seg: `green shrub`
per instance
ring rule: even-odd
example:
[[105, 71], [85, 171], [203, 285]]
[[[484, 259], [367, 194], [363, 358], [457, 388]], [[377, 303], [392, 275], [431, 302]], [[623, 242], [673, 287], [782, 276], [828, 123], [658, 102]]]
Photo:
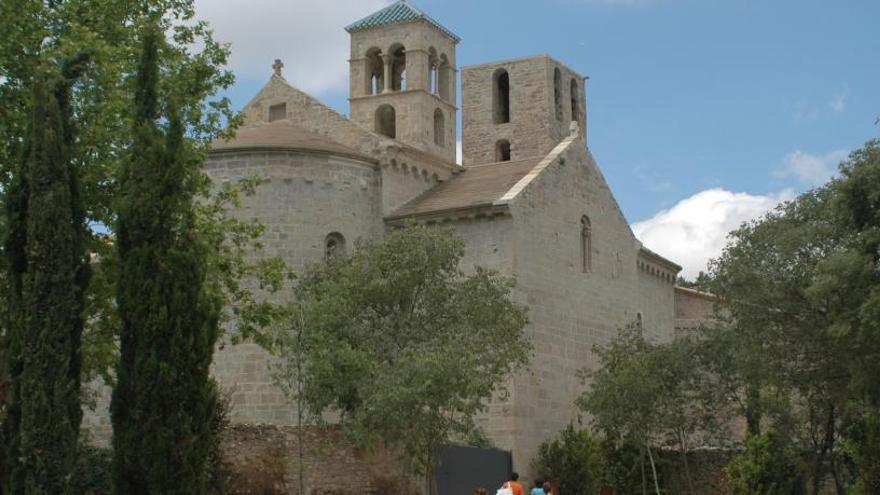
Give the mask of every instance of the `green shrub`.
[[749, 438], [745, 451], [739, 454], [724, 468], [731, 488], [735, 495], [795, 495], [804, 493], [804, 474], [792, 445], [774, 432]]
[[545, 479], [559, 479], [561, 487], [561, 492], [570, 495], [592, 495], [598, 488], [604, 477], [604, 463], [600, 441], [592, 436], [589, 431], [585, 429], [575, 430], [570, 424], [558, 437], [544, 442], [539, 448], [539, 452], [533, 463], [533, 470]]

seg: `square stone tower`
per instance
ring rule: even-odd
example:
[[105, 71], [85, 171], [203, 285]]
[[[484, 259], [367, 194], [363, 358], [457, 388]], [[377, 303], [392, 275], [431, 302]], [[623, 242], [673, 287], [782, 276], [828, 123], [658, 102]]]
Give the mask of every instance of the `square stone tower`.
[[373, 131], [429, 153], [453, 164], [456, 157], [456, 74], [455, 51], [460, 39], [450, 31], [406, 1], [401, 0], [346, 27], [351, 39], [350, 72], [350, 108], [352, 120]]
[[586, 115], [585, 78], [547, 55], [496, 62], [462, 68], [463, 162], [464, 166], [521, 159], [545, 155], [564, 138], [569, 135], [571, 122], [576, 121], [586, 136]]

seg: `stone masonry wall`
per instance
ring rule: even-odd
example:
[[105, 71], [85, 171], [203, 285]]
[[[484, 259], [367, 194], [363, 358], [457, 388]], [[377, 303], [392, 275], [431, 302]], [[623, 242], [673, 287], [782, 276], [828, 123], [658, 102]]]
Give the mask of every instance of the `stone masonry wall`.
[[[476, 266], [495, 270], [508, 277], [513, 277], [514, 249], [514, 223], [512, 217], [505, 215], [504, 216], [482, 217], [465, 220], [459, 220], [453, 223], [456, 233], [465, 240], [465, 253], [460, 266], [465, 273], [472, 273]], [[487, 411], [477, 418], [476, 422], [499, 449], [509, 450], [513, 448], [517, 433], [511, 413], [514, 390], [512, 383], [508, 383], [510, 396], [506, 401], [495, 398], [489, 402]]]
[[[606, 343], [624, 326], [634, 321], [640, 311], [653, 326], [647, 331], [667, 339], [672, 337], [672, 285], [641, 285], [635, 268], [640, 246], [631, 232], [604, 179], [581, 139], [577, 139], [511, 202], [515, 229], [514, 272], [517, 278], [516, 300], [530, 306], [530, 334], [536, 349], [530, 371], [517, 375], [511, 414], [515, 430], [513, 454], [515, 468], [526, 472], [539, 444], [558, 433], [566, 424], [583, 420], [572, 402], [585, 388], [575, 376], [580, 368], [597, 366], [592, 346]], [[581, 216], [587, 214], [592, 221], [592, 271], [584, 273], [581, 267]]]
[[[252, 495], [299, 495], [299, 455], [303, 455], [304, 493], [310, 495], [333, 495], [398, 494], [402, 476], [401, 466], [396, 457], [381, 448], [371, 452], [360, 451], [354, 448], [337, 427], [306, 427], [303, 433], [303, 445], [299, 446], [299, 435], [297, 427], [265, 425], [232, 425], [222, 433], [223, 470], [221, 494]], [[420, 492], [416, 479], [410, 479], [408, 495], [414, 495]]]
[[[381, 193], [379, 189], [379, 171], [371, 164], [354, 160], [310, 153], [243, 151], [211, 154], [207, 172], [215, 182], [236, 181], [254, 174], [267, 179], [253, 197], [244, 198], [242, 208], [234, 214], [243, 219], [257, 218], [266, 228], [261, 256], [280, 256], [296, 271], [309, 264], [321, 261], [325, 255], [325, 241], [328, 233], [339, 233], [344, 237], [347, 250], [352, 250], [357, 238], [376, 239], [383, 235], [384, 229], [381, 219]], [[232, 419], [241, 422], [265, 422], [288, 424], [293, 420], [295, 410], [270, 380], [268, 353], [254, 343], [222, 346], [214, 356], [213, 372], [222, 389], [232, 394]]]
[[703, 327], [711, 328], [719, 323], [715, 312], [718, 299], [713, 295], [682, 287], [675, 287], [674, 301], [675, 313], [675, 324], [676, 334], [680, 336], [692, 335]]
[[[511, 143], [511, 159], [515, 160], [545, 155], [569, 133], [569, 125], [572, 120], [571, 103], [571, 81], [574, 80], [579, 90], [577, 97], [580, 126], [584, 129], [586, 104], [583, 78], [557, 61], [547, 56], [534, 57], [496, 62], [462, 68], [463, 164], [468, 166], [495, 162], [495, 147], [498, 140], [505, 139]], [[510, 123], [495, 124], [493, 111], [494, 75], [500, 68], [508, 71], [510, 88]], [[554, 71], [559, 68], [561, 76], [560, 98], [561, 118], [557, 118], [554, 101]]]

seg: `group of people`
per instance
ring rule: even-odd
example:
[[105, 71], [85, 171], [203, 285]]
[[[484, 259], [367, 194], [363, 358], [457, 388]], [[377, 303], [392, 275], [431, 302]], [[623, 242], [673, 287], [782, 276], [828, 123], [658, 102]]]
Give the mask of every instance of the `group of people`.
[[[526, 495], [522, 484], [518, 481], [519, 477], [518, 473], [512, 472], [510, 476], [510, 480], [504, 483], [498, 491], [496, 495]], [[553, 491], [550, 483], [540, 479], [536, 479], [529, 495], [552, 495]], [[479, 487], [476, 491], [476, 495], [488, 495], [487, 489]]]

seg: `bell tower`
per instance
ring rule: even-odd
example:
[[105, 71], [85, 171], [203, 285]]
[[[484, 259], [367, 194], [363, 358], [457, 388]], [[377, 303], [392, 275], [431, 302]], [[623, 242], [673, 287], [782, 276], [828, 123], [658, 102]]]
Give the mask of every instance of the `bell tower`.
[[372, 131], [394, 139], [451, 163], [456, 161], [456, 75], [455, 50], [460, 38], [405, 0], [400, 0], [346, 27], [351, 39], [350, 70], [350, 111], [352, 120]]
[[562, 140], [569, 135], [572, 122], [577, 122], [581, 136], [586, 136], [587, 117], [586, 78], [547, 55], [543, 55], [465, 67], [462, 71], [463, 162], [465, 166], [518, 160], [546, 155]]

